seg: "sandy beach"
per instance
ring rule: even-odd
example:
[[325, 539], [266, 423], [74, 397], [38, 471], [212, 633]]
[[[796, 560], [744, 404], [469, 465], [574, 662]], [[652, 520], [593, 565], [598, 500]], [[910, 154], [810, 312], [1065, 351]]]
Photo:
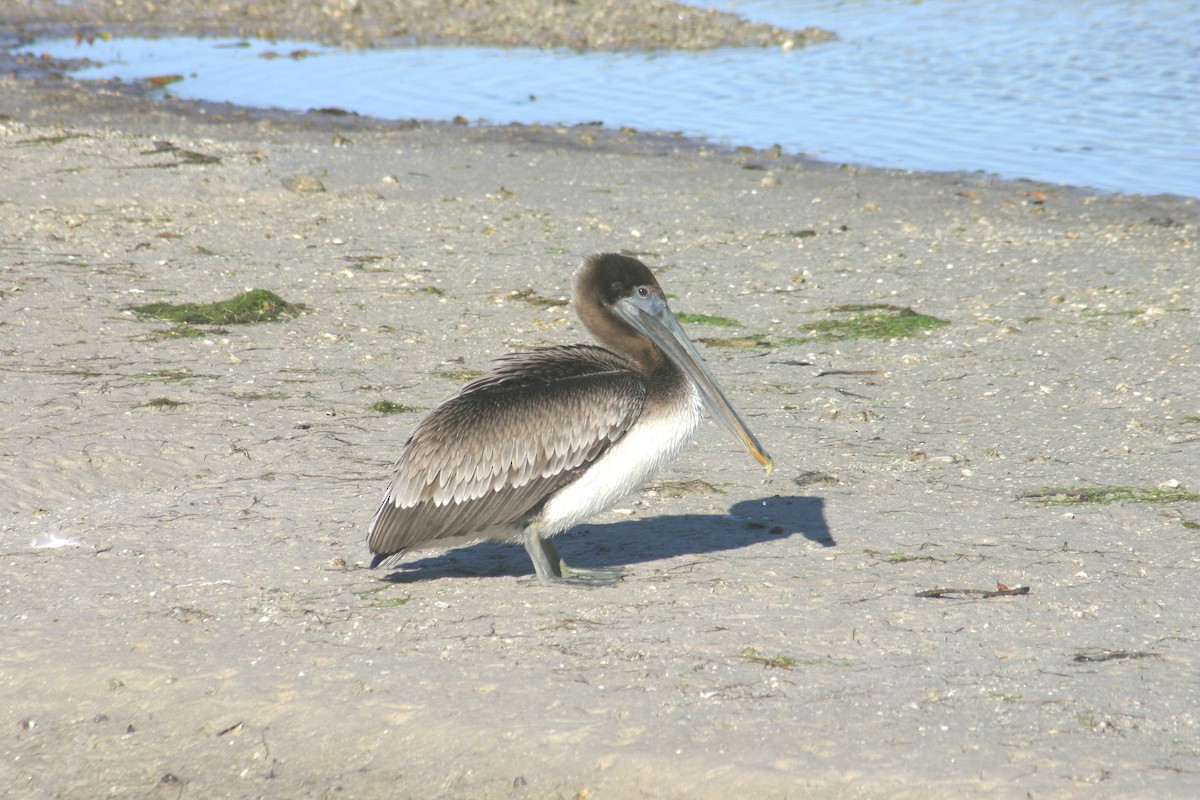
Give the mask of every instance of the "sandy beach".
[[[1200, 600], [1191, 586], [1200, 562], [1200, 291], [1200, 202], [1189, 198], [1121, 196], [971, 175], [860, 169], [604, 127], [478, 127], [279, 112], [158, 99], [117, 87], [86, 85], [9, 60], [0, 81], [0, 547], [4, 572], [0, 597], [0, 798], [240, 798], [1192, 798], [1200, 793]], [[778, 465], [768, 476], [714, 423], [647, 488], [558, 542], [566, 559], [583, 566], [624, 568], [622, 583], [590, 590], [539, 585], [521, 547], [491, 543], [411, 554], [395, 571], [367, 570], [366, 532], [400, 446], [418, 419], [501, 353], [588, 340], [566, 300], [581, 258], [598, 250], [632, 253], [652, 267], [705, 357]], [[131, 310], [146, 303], [216, 302], [261, 288], [303, 308], [274, 322], [180, 326]], [[17, 33], [72, 28], [90, 4], [21, 6], [4, 20]], [[932, 322], [914, 334], [849, 335], [848, 319], [911, 317]]]

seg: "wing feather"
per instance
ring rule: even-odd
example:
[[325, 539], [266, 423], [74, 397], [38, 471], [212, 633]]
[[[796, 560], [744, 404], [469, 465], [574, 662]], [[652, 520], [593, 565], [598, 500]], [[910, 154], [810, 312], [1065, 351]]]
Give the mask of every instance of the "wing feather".
[[496, 369], [467, 386], [421, 421], [404, 447], [384, 499], [372, 523], [368, 544], [377, 561], [416, 545], [446, 538], [466, 537], [496, 528], [522, 529], [549, 495], [568, 483], [629, 430], [642, 410], [646, 389], [642, 376], [630, 363], [603, 348], [579, 345], [514, 354], [504, 358]]

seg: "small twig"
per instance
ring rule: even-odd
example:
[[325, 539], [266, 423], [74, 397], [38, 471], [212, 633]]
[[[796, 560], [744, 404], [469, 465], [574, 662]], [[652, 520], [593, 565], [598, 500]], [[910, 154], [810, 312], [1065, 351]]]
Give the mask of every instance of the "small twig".
[[815, 377], [836, 376], [854, 376], [877, 375], [883, 372], [880, 370], [825, 370], [818, 373]]
[[1031, 587], [1023, 586], [1011, 588], [1001, 585], [995, 590], [968, 589], [950, 588], [939, 588], [917, 592], [914, 596], [925, 598], [960, 599], [958, 596], [977, 597], [984, 599], [1001, 597], [1029, 595]]
[[1150, 658], [1162, 660], [1161, 654], [1150, 652], [1096, 649], [1098, 650], [1082, 651], [1077, 653], [1072, 660], [1077, 663], [1092, 663], [1119, 660]]
[[241, 731], [244, 726], [244, 721], [239, 721], [227, 727], [216, 734], [217, 737], [221, 737], [231, 733], [236, 733]]

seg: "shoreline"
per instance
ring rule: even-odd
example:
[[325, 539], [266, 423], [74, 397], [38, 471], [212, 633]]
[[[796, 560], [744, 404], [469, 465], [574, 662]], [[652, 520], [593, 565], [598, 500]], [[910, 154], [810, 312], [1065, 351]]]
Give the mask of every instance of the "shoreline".
[[110, 121], [118, 113], [105, 105], [121, 105], [114, 98], [126, 98], [140, 114], [203, 119], [216, 115], [224, 118], [293, 121], [336, 128], [399, 129], [418, 127], [433, 129], [494, 131], [523, 141], [558, 142], [566, 131], [593, 146], [599, 139], [606, 146], [626, 147], [638, 139], [650, 143], [652, 149], [701, 151], [705, 156], [719, 154], [735, 159], [751, 159], [778, 167], [803, 165], [813, 169], [847, 170], [895, 175], [925, 175], [954, 181], [1002, 184], [1037, 191], [1069, 192], [1097, 198], [1129, 198], [1180, 206], [1187, 211], [1200, 208], [1200, 198], [1164, 192], [1152, 194], [1107, 190], [1028, 177], [1010, 178], [982, 170], [926, 170], [831, 161], [810, 155], [730, 143], [726, 144], [682, 133], [591, 123], [500, 123], [418, 118], [386, 118], [339, 109], [297, 110], [163, 96], [157, 87], [117, 80], [80, 80], [67, 76], [73, 61], [20, 56], [0, 52], [0, 79], [21, 90], [9, 101], [31, 119], [45, 122], [56, 114], [63, 124], [77, 124], [86, 120], [77, 110], [86, 106]]

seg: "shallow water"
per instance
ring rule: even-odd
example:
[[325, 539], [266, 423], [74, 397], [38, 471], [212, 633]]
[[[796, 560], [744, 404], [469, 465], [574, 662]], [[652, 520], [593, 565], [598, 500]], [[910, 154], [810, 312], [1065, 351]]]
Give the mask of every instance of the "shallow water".
[[1032, 0], [814, 1], [729, 0], [718, 7], [791, 28], [815, 25], [837, 31], [842, 41], [800, 49], [730, 49], [705, 52], [605, 53], [462, 47], [348, 51], [307, 43], [184, 39], [36, 42], [28, 51], [100, 62], [77, 72], [77, 77], [134, 79], [177, 73], [185, 77], [165, 89], [175, 96], [300, 110], [331, 106], [379, 117], [566, 124], [595, 121], [647, 130], [679, 131], [727, 145], [771, 146], [831, 161], [927, 170], [981, 171], [1112, 191], [1200, 195], [1200, 3], [1165, 0], [1046, 3]]

